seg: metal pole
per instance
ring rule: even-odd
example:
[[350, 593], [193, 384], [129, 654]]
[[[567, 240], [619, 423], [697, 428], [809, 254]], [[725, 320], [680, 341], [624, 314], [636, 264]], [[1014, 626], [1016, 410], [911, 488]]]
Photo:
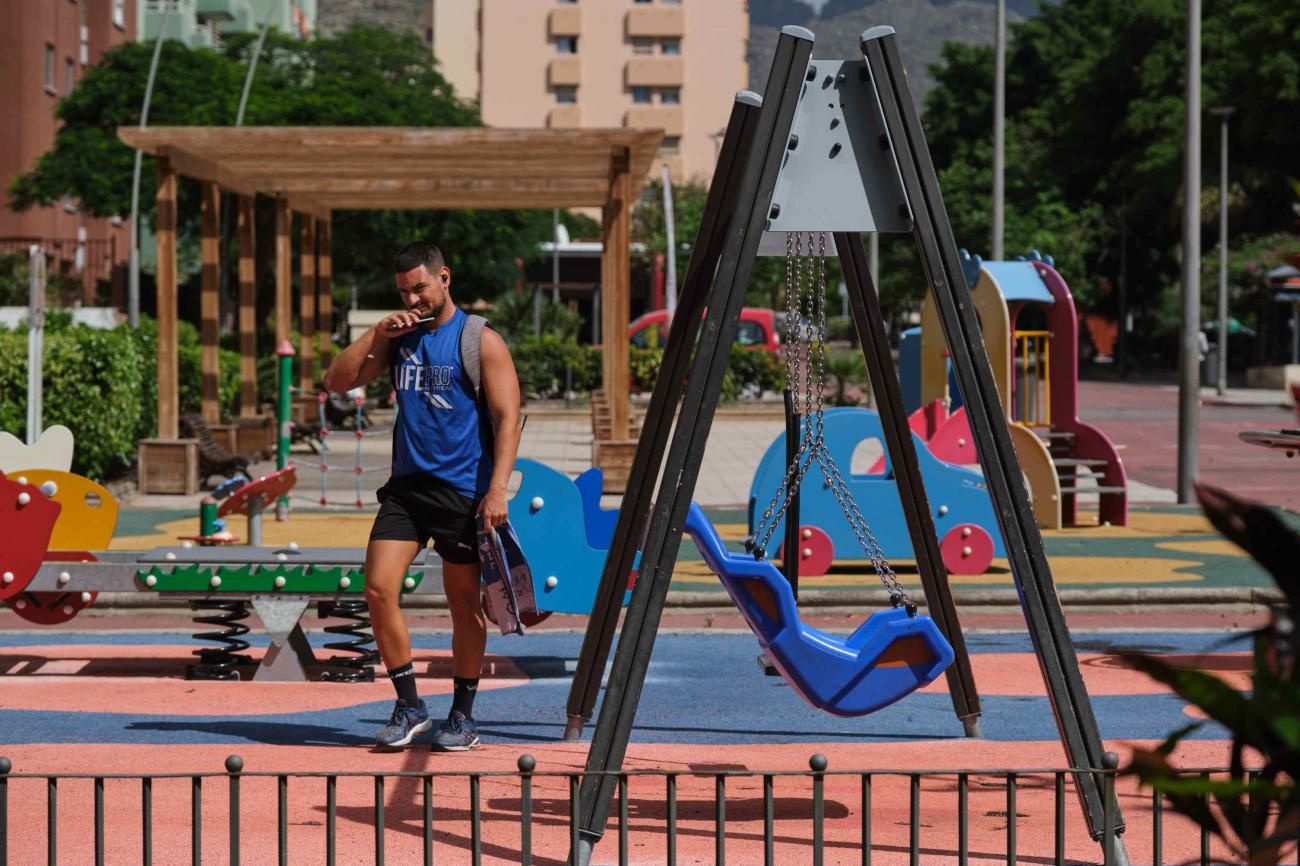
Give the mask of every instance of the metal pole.
[[992, 219], [991, 255], [993, 261], [1002, 261], [1004, 257], [1004, 208], [1005, 190], [1004, 183], [1005, 137], [1005, 78], [1006, 56], [1006, 15], [1005, 0], [997, 0], [995, 18], [995, 75], [993, 101], [994, 123], [993, 138]]
[[666, 164], [662, 171], [663, 181], [664, 213], [666, 237], [666, 252], [665, 299], [667, 314], [671, 317], [677, 305], [675, 221], [673, 206], [673, 196], [670, 172]]
[[29, 250], [29, 286], [30, 290], [29, 309], [26, 441], [28, 445], [33, 445], [39, 439], [43, 424], [43, 335], [46, 312], [46, 260], [44, 250], [38, 245], [32, 244]]
[[1227, 365], [1229, 326], [1228, 279], [1228, 145], [1229, 119], [1234, 110], [1232, 107], [1222, 106], [1210, 109], [1210, 115], [1219, 117], [1221, 122], [1220, 139], [1220, 181], [1219, 244], [1218, 325], [1216, 379], [1216, 393], [1221, 396], [1227, 393]]
[[[131, 203], [131, 244], [128, 266], [129, 275], [128, 286], [128, 321], [131, 328], [138, 327], [140, 311], [139, 294], [139, 193], [142, 162], [142, 150], [135, 151]], [[147, 125], [148, 114], [162, 45], [165, 40], [166, 28], [173, 6], [172, 2], [164, 2], [163, 12], [147, 78], [139, 126], [143, 130]]]
[[1198, 476], [1198, 444], [1200, 297], [1199, 273], [1200, 257], [1200, 232], [1199, 217], [1201, 148], [1200, 90], [1201, 0], [1187, 0], [1184, 193], [1182, 256], [1181, 339], [1180, 348], [1177, 486], [1177, 499], [1180, 504], [1193, 502], [1193, 484]]
[[[279, 381], [277, 456], [276, 456], [277, 470], [282, 470], [288, 465], [291, 439], [291, 389], [294, 349], [288, 340], [284, 340], [277, 349]], [[278, 500], [276, 508], [276, 521], [285, 521], [288, 516], [288, 496], [284, 495]]]
[[552, 261], [552, 302], [558, 304], [560, 300], [559, 288], [560, 264], [559, 256], [558, 213], [558, 208], [553, 208], [552, 244], [553, 248]]
[[[869, 271], [873, 285], [879, 286], [879, 235], [876, 231], [869, 233], [869, 245], [868, 249], [869, 259]], [[847, 310], [845, 314], [847, 317]]]

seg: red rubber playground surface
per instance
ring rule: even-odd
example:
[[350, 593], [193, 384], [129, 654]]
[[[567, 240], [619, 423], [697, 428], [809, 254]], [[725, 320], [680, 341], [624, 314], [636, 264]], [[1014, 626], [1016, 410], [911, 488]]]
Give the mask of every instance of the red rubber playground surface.
[[[0, 723], [0, 753], [14, 763], [8, 790], [9, 863], [46, 862], [50, 794], [45, 781], [22, 774], [203, 773], [199, 842], [204, 862], [229, 863], [229, 782], [221, 773], [227, 756], [238, 753], [247, 773], [514, 773], [521, 753], [534, 755], [532, 850], [538, 863], [562, 863], [568, 854], [569, 777], [583, 768], [588, 743], [562, 743], [564, 705], [582, 634], [540, 630], [522, 638], [493, 638], [476, 712], [485, 745], [472, 753], [431, 754], [425, 742], [400, 753], [378, 753], [368, 745], [392, 706], [389, 684], [186, 682], [182, 670], [193, 645], [184, 633], [57, 633], [46, 631], [0, 637], [0, 670], [8, 676]], [[816, 712], [753, 662], [757, 646], [749, 633], [666, 633], [659, 635], [624, 769], [678, 772], [676, 849], [679, 863], [714, 862], [716, 772], [805, 771], [814, 752], [826, 755], [824, 863], [862, 863], [863, 780], [849, 770], [871, 771], [871, 862], [908, 862], [910, 789], [907, 771], [1056, 768], [1065, 765], [1047, 700], [1024, 632], [978, 633], [968, 637], [982, 702], [983, 740], [964, 739], [942, 681], [871, 716], [847, 720]], [[1192, 667], [1215, 671], [1239, 688], [1248, 685], [1246, 644], [1216, 632], [1080, 632], [1074, 639], [1105, 743], [1124, 759], [1134, 745], [1149, 746], [1194, 717], [1184, 703], [1123, 666], [1115, 654], [1123, 648], [1159, 653]], [[338, 780], [336, 830], [338, 863], [376, 863], [375, 803], [382, 802], [385, 863], [422, 863], [424, 806], [422, 777], [388, 778], [378, 796], [372, 776]], [[516, 776], [486, 776], [478, 781], [483, 863], [516, 863], [521, 859], [520, 786]], [[1051, 863], [1055, 844], [1055, 778], [1025, 773], [1015, 780], [1016, 852], [1021, 863]], [[1006, 862], [1008, 793], [1005, 777], [975, 774], [968, 779], [969, 863]], [[432, 835], [434, 862], [472, 862], [472, 805], [468, 779], [436, 775], [432, 781]], [[324, 863], [327, 817], [324, 779], [293, 777], [285, 782], [288, 863]], [[958, 777], [925, 777], [919, 787], [919, 850], [925, 864], [958, 862]], [[763, 862], [764, 808], [762, 778], [744, 775], [725, 780], [725, 856], [728, 863]], [[628, 862], [664, 863], [668, 844], [664, 778], [633, 775], [628, 779]], [[193, 782], [163, 778], [151, 783], [154, 863], [190, 862]], [[811, 781], [794, 775], [773, 782], [773, 826], [776, 863], [812, 863]], [[241, 861], [277, 862], [278, 779], [250, 774], [241, 780]], [[64, 779], [57, 785], [57, 863], [94, 862], [94, 783], [88, 779]], [[104, 784], [105, 863], [141, 863], [141, 782], [111, 779]], [[416, 635], [416, 667], [433, 715], [447, 712], [449, 652], [445, 635]], [[1128, 828], [1125, 837], [1133, 863], [1154, 863], [1151, 795], [1121, 777], [1118, 789]], [[1068, 862], [1100, 862], [1067, 779], [1062, 803]], [[1187, 767], [1226, 766], [1228, 753], [1222, 730], [1208, 725], [1185, 743], [1177, 757]], [[1167, 811], [1162, 822], [1162, 863], [1177, 863], [1198, 855], [1200, 838], [1190, 825]], [[593, 863], [618, 862], [620, 821], [618, 802]]]

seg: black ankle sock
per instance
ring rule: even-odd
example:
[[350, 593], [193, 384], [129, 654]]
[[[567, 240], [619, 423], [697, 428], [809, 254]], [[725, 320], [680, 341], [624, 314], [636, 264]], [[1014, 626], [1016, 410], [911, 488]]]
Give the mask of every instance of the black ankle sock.
[[417, 706], [420, 700], [417, 689], [412, 663], [408, 663], [389, 670], [388, 675], [397, 693], [398, 698], [410, 706]]
[[453, 712], [459, 711], [467, 718], [472, 718], [472, 708], [479, 681], [478, 678], [468, 678], [454, 677], [454, 694], [452, 708]]

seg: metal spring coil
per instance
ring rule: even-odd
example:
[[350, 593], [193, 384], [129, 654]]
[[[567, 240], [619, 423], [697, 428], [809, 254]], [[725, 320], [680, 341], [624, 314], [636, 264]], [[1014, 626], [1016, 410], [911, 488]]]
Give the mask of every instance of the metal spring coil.
[[379, 654], [374, 645], [374, 638], [370, 628], [371, 622], [368, 616], [368, 607], [364, 601], [337, 601], [322, 606], [322, 614], [348, 620], [348, 623], [326, 626], [324, 632], [349, 639], [325, 644], [326, 649], [349, 653], [352, 655], [332, 655], [324, 663], [333, 668], [322, 673], [321, 680], [339, 682], [374, 682], [374, 666], [379, 660]]
[[251, 630], [241, 622], [250, 616], [248, 603], [242, 600], [222, 601], [208, 599], [190, 600], [191, 611], [214, 611], [194, 618], [196, 624], [220, 627], [220, 631], [197, 632], [193, 634], [195, 640], [216, 642], [220, 646], [199, 648], [192, 653], [199, 661], [186, 666], [186, 680], [242, 680], [240, 668], [254, 668], [257, 661], [241, 653], [251, 645], [241, 637]]

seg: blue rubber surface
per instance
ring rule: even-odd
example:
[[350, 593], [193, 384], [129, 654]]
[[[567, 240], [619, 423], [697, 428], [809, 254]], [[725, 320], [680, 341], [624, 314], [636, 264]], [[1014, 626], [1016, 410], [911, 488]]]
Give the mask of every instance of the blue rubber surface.
[[[844, 719], [818, 712], [800, 700], [780, 678], [764, 676], [755, 661], [758, 646], [751, 634], [665, 634], [658, 637], [631, 740], [643, 743], [738, 744], [820, 742], [876, 742], [963, 738], [947, 693], [917, 694], [868, 717]], [[384, 700], [321, 712], [247, 716], [165, 716], [89, 707], [72, 721], [66, 713], [0, 708], [0, 744], [32, 742], [32, 731], [40, 731], [41, 742], [146, 744], [255, 743], [295, 745], [367, 745], [387, 718], [392, 704]], [[475, 714], [485, 741], [517, 744], [557, 741], [563, 732], [568, 689], [582, 641], [582, 634], [534, 632], [524, 637], [489, 637], [488, 653], [507, 656], [533, 680], [522, 687], [485, 690], [478, 695]], [[1153, 691], [1150, 695], [1094, 696], [1093, 704], [1103, 737], [1110, 739], [1159, 739], [1188, 722], [1181, 699]], [[997, 741], [1055, 741], [1057, 734], [1047, 697], [984, 694], [982, 726], [986, 739]], [[1228, 645], [1222, 632], [1196, 633], [1090, 634], [1075, 636], [1079, 652], [1105, 652], [1123, 648], [1159, 653], [1243, 652], [1248, 647], [1246, 634]], [[0, 636], [0, 647], [38, 647], [50, 644], [182, 645], [191, 642], [187, 634], [88, 635], [47, 633]], [[1024, 653], [1027, 670], [1036, 668], [1027, 634], [971, 634], [967, 639], [971, 653]], [[422, 649], [450, 649], [450, 636], [415, 636], [414, 645]], [[1224, 739], [1226, 732], [1208, 723], [1193, 738]], [[442, 715], [450, 695], [433, 699], [432, 714]], [[130, 693], [122, 693], [121, 707], [130, 706]], [[149, 677], [140, 678], [139, 688], [148, 688]]]

